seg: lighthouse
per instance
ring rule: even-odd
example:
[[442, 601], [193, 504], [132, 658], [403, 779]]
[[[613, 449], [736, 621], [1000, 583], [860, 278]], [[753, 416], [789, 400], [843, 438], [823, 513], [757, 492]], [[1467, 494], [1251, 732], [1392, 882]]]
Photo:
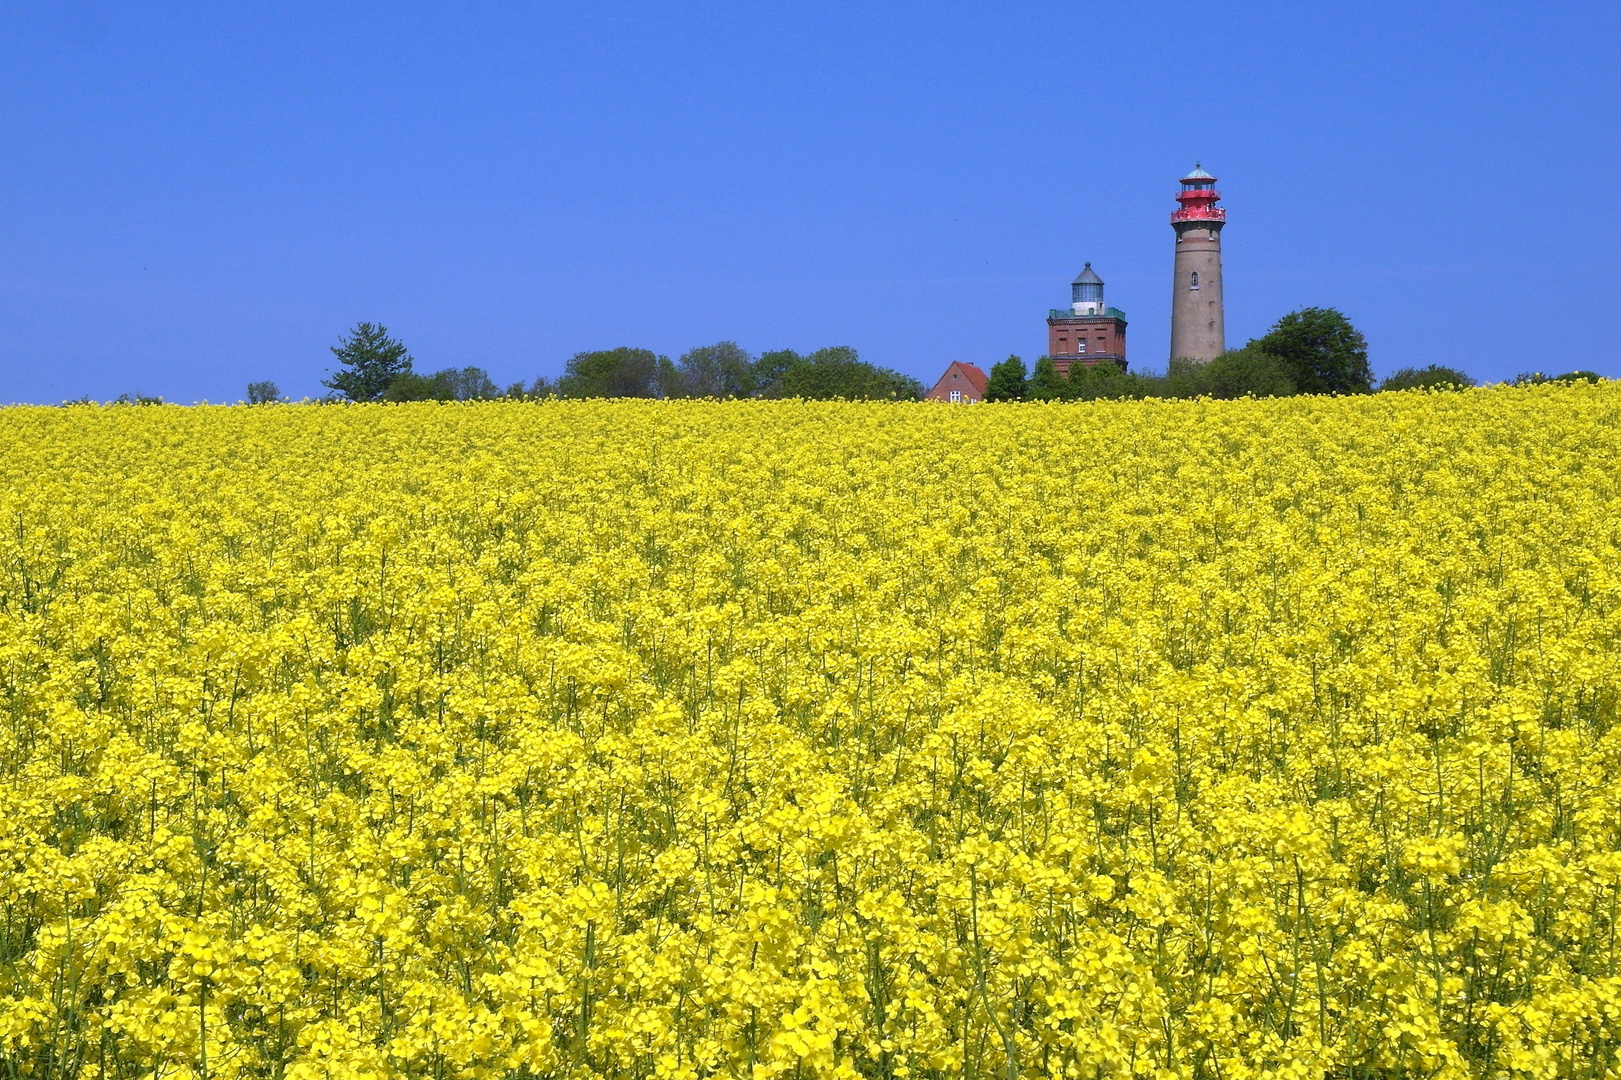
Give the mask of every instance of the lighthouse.
[[1066, 375], [1076, 366], [1090, 368], [1106, 363], [1125, 371], [1125, 337], [1127, 324], [1124, 311], [1104, 304], [1104, 282], [1088, 262], [1071, 284], [1071, 303], [1068, 309], [1048, 309], [1048, 355], [1060, 375]]
[[1212, 360], [1225, 350], [1220, 234], [1225, 222], [1225, 210], [1215, 205], [1221, 197], [1215, 189], [1216, 179], [1197, 163], [1193, 171], [1181, 179], [1182, 190], [1175, 196], [1180, 206], [1170, 217], [1176, 234], [1170, 359]]

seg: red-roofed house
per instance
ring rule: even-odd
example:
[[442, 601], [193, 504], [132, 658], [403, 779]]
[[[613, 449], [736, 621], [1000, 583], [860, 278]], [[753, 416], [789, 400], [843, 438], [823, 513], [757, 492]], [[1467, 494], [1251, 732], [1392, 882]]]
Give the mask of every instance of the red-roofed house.
[[974, 403], [983, 401], [988, 380], [984, 371], [975, 365], [962, 362], [952, 362], [932, 389], [924, 396], [924, 400], [954, 403]]

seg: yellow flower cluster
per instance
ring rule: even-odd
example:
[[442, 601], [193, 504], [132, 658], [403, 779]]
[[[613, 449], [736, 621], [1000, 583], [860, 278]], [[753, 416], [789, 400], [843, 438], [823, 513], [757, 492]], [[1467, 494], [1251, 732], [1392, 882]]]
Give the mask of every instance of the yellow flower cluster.
[[8, 409], [0, 417], [0, 1072], [10, 1078], [657, 1077], [1617, 1077], [1621, 992], [1616, 936], [1621, 872], [1621, 383], [1354, 398], [953, 408], [920, 404], [575, 402], [347, 407]]

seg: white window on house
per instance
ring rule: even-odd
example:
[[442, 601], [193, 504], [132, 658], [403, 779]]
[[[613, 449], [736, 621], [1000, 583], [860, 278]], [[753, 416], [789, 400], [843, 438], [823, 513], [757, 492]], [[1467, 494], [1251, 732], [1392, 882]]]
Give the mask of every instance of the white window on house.
[[1086, 342], [1084, 340], [1078, 340], [1077, 345], [1077, 350], [1080, 355], [1086, 353]]
[[957, 390], [952, 390], [950, 393], [950, 399], [951, 403], [959, 403], [961, 398], [961, 392]]

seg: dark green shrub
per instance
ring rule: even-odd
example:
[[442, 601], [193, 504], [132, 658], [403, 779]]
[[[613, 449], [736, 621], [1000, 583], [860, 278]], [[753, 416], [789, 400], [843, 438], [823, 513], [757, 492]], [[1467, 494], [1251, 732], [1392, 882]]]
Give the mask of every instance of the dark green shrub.
[[1422, 368], [1405, 367], [1394, 372], [1380, 383], [1378, 388], [1381, 392], [1424, 388], [1442, 390], [1465, 389], [1476, 385], [1475, 380], [1461, 370], [1440, 365], [1432, 364]]

